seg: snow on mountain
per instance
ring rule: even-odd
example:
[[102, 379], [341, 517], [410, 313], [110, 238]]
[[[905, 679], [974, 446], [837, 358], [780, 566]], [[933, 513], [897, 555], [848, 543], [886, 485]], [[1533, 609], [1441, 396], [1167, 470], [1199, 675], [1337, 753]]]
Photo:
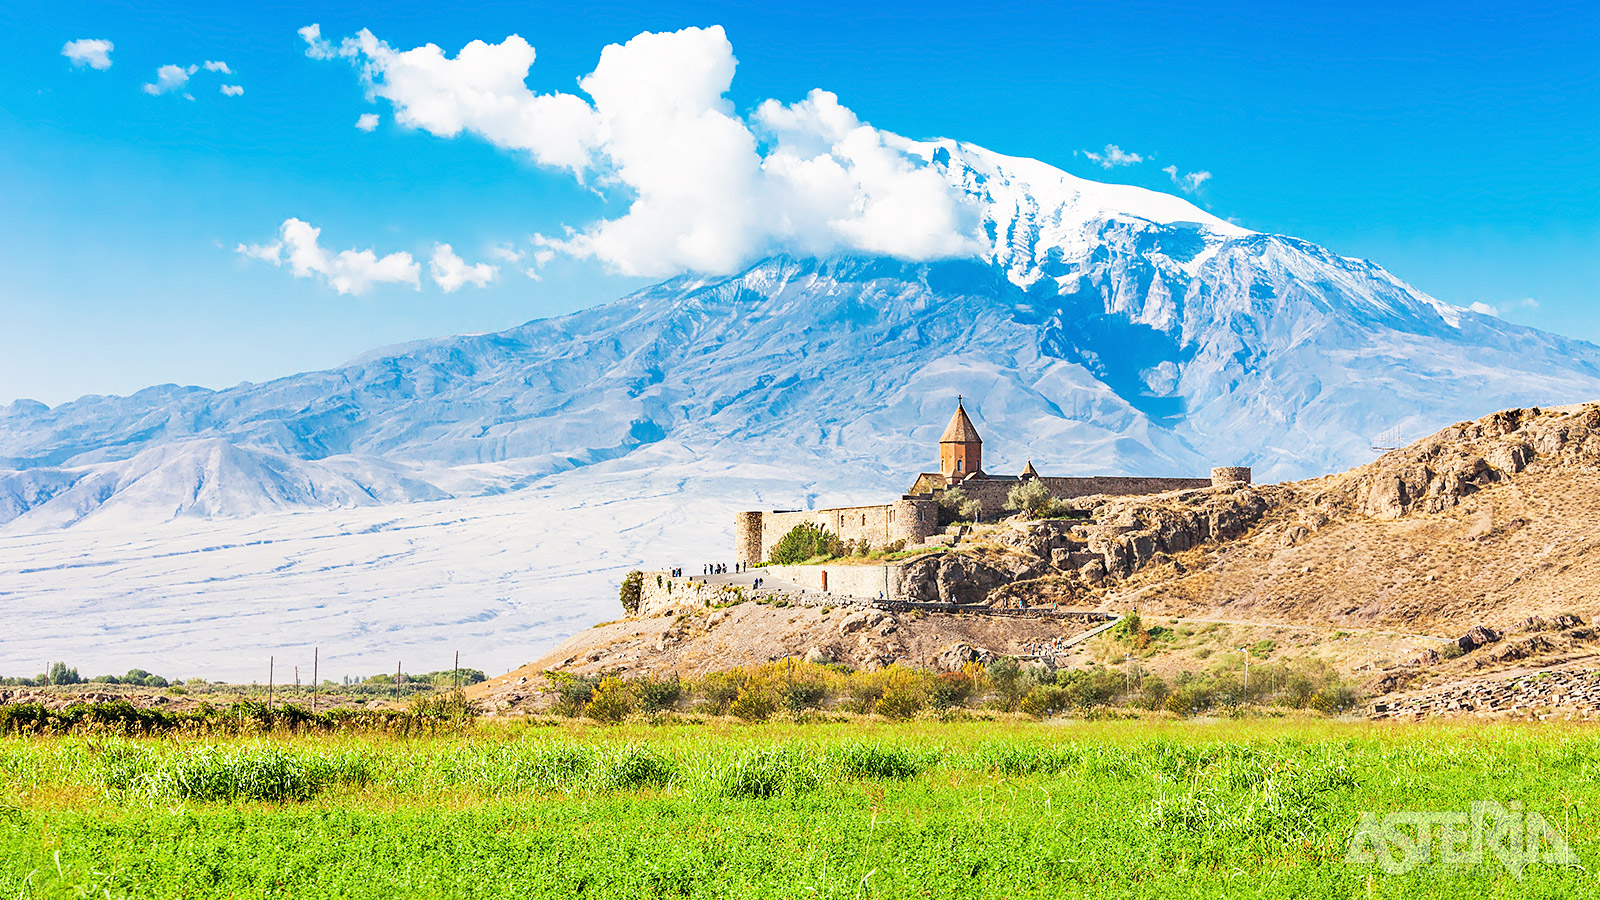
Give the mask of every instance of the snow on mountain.
[[[935, 463], [934, 444], [959, 392], [984, 435], [986, 469], [1015, 473], [1031, 458], [1042, 472], [1203, 475], [1212, 464], [1251, 464], [1259, 481], [1322, 474], [1372, 459], [1371, 443], [1407, 440], [1499, 407], [1567, 403], [1600, 396], [1600, 348], [1451, 306], [1408, 286], [1379, 266], [1288, 237], [1247, 231], [1164, 193], [1082, 180], [1039, 163], [942, 140], [911, 147], [981, 205], [990, 248], [980, 258], [921, 264], [867, 258], [769, 259], [731, 277], [680, 276], [601, 307], [492, 334], [440, 338], [372, 352], [338, 368], [216, 391], [165, 384], [124, 397], [87, 397], [52, 408], [25, 400], [0, 409], [0, 572], [31, 572], [0, 592], [67, 636], [79, 633], [49, 610], [85, 608], [72, 598], [124, 596], [154, 617], [182, 623], [201, 599], [344, 597], [303, 611], [302, 628], [364, 631], [353, 610], [420, 609], [404, 597], [428, 595], [426, 621], [451, 622], [457, 605], [504, 596], [526, 623], [559, 609], [598, 610], [626, 566], [726, 556], [728, 510], [883, 498]], [[296, 565], [273, 550], [248, 551], [244, 567], [207, 552], [126, 560], [129, 539], [162, 533], [181, 543], [213, 531], [245, 546], [257, 527], [281, 535], [317, 531], [320, 566]], [[511, 655], [560, 638], [559, 628], [519, 625], [478, 645]], [[372, 534], [406, 533], [406, 550]], [[574, 553], [596, 560], [580, 572], [569, 569]], [[581, 546], [573, 543], [572, 516], [583, 516]], [[354, 588], [342, 569], [366, 574]]]

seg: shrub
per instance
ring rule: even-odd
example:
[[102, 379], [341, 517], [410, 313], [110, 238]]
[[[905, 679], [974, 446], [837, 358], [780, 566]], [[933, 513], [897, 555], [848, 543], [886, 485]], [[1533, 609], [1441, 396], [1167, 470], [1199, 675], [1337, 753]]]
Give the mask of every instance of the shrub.
[[1056, 685], [1037, 685], [1019, 702], [1019, 711], [1035, 719], [1041, 719], [1061, 713], [1070, 707], [1072, 698], [1068, 691]]
[[792, 711], [819, 708], [827, 695], [827, 686], [821, 682], [807, 679], [788, 683], [781, 688], [784, 706]]
[[702, 706], [706, 712], [717, 715], [723, 715], [727, 713], [731, 704], [739, 694], [740, 679], [736, 673], [712, 673], [705, 676], [698, 687], [702, 698]]
[[675, 707], [683, 695], [683, 687], [675, 673], [670, 679], [654, 680], [648, 677], [639, 679], [632, 683], [632, 689], [642, 711], [646, 713], [655, 713]]
[[874, 709], [877, 713], [891, 719], [907, 719], [913, 717], [922, 709], [924, 701], [921, 693], [908, 684], [890, 688], [876, 701]]
[[547, 672], [546, 674], [557, 694], [556, 702], [552, 705], [552, 710], [555, 714], [571, 718], [577, 717], [583, 714], [593, 695], [596, 685], [596, 680], [564, 673]]
[[637, 615], [641, 604], [643, 581], [643, 573], [637, 570], [628, 572], [620, 585], [619, 598], [622, 606], [626, 614], [630, 616]]
[[632, 711], [633, 699], [626, 682], [613, 676], [603, 678], [584, 708], [584, 715], [599, 722], [612, 723], [620, 721]]
[[934, 677], [927, 688], [928, 704], [937, 710], [944, 710], [965, 705], [973, 693], [975, 680], [965, 672], [944, 672]]
[[885, 687], [879, 680], [859, 677], [852, 677], [848, 684], [849, 701], [844, 704], [847, 711], [864, 714], [871, 713], [879, 700], [885, 693]]
[[1015, 710], [1020, 702], [1023, 691], [1021, 666], [1015, 658], [1003, 657], [992, 661], [987, 668], [987, 676], [995, 696], [994, 704], [997, 708], [1007, 711]]
[[1125, 615], [1118, 623], [1114, 630], [1118, 638], [1128, 644], [1134, 649], [1142, 650], [1148, 647], [1151, 637], [1150, 632], [1143, 626], [1142, 621], [1136, 610]]
[[766, 721], [776, 711], [777, 703], [772, 693], [762, 687], [747, 684], [729, 706], [729, 712], [744, 721], [755, 722]]
[[768, 558], [772, 564], [794, 564], [818, 557], [833, 557], [843, 555], [845, 548], [844, 543], [821, 527], [809, 522], [804, 522], [795, 526], [778, 541]]

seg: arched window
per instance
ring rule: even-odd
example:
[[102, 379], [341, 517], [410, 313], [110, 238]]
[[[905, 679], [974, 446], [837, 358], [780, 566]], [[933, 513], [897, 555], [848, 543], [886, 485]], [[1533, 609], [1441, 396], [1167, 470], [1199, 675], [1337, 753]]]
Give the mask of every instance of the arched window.
[[959, 472], [963, 471], [964, 465], [964, 460], [957, 459], [956, 471]]
[[861, 523], [864, 527], [867, 523], [867, 518], [866, 514], [862, 514], [861, 519]]

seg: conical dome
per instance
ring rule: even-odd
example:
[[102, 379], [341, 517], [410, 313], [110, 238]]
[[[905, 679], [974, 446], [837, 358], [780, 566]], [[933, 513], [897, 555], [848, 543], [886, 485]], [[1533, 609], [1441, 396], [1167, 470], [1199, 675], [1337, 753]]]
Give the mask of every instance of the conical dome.
[[1022, 477], [1025, 479], [1031, 478], [1036, 479], [1040, 477], [1030, 459], [1027, 463], [1022, 473]]
[[958, 407], [945, 431], [940, 439], [940, 443], [982, 443], [977, 431], [964, 409], [963, 405], [958, 402]]

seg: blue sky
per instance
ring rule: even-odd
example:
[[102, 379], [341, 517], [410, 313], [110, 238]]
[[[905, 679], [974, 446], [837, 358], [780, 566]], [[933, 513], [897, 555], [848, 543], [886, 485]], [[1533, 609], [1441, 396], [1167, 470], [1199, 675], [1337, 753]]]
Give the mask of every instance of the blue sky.
[[[554, 258], [535, 281], [493, 255], [496, 245], [531, 253], [530, 234], [556, 235], [623, 211], [569, 176], [467, 132], [451, 140], [397, 124], [389, 100], [373, 102], [347, 59], [311, 59], [298, 29], [315, 22], [334, 44], [364, 28], [400, 51], [433, 42], [451, 56], [469, 41], [522, 36], [537, 50], [528, 88], [573, 93], [607, 46], [646, 33], [720, 24], [739, 63], [728, 97], [741, 115], [770, 98], [792, 104], [821, 87], [872, 126], [912, 138], [955, 137], [1013, 155], [1037, 157], [1081, 176], [1179, 191], [1163, 168], [1210, 173], [1190, 199], [1249, 228], [1300, 235], [1346, 255], [1368, 257], [1443, 301], [1492, 304], [1507, 319], [1600, 342], [1600, 8], [1592, 4], [1321, 5], [1069, 4], [592, 4], [481, 3], [443, 13], [436, 4], [285, 4], [245, 12], [220, 4], [69, 2], [0, 9], [11, 57], [0, 77], [0, 403], [27, 396], [53, 404], [87, 393], [125, 393], [163, 381], [218, 387], [337, 364], [374, 346], [444, 334], [497, 329], [602, 302], [650, 280], [613, 274], [597, 259]], [[240, 244], [269, 245], [289, 218], [320, 227], [322, 247], [411, 253], [419, 285], [379, 283], [354, 296], [235, 251]], [[494, 282], [447, 292], [427, 272], [440, 241], [466, 263], [499, 266]], [[110, 40], [109, 68], [62, 55], [66, 42]], [[144, 89], [162, 66], [198, 67], [181, 88], [156, 95]], [[1138, 153], [1143, 162], [1103, 169], [1081, 151]], [[381, 118], [369, 133], [354, 126], [366, 112]], [[231, 75], [202, 67], [225, 61]]]

